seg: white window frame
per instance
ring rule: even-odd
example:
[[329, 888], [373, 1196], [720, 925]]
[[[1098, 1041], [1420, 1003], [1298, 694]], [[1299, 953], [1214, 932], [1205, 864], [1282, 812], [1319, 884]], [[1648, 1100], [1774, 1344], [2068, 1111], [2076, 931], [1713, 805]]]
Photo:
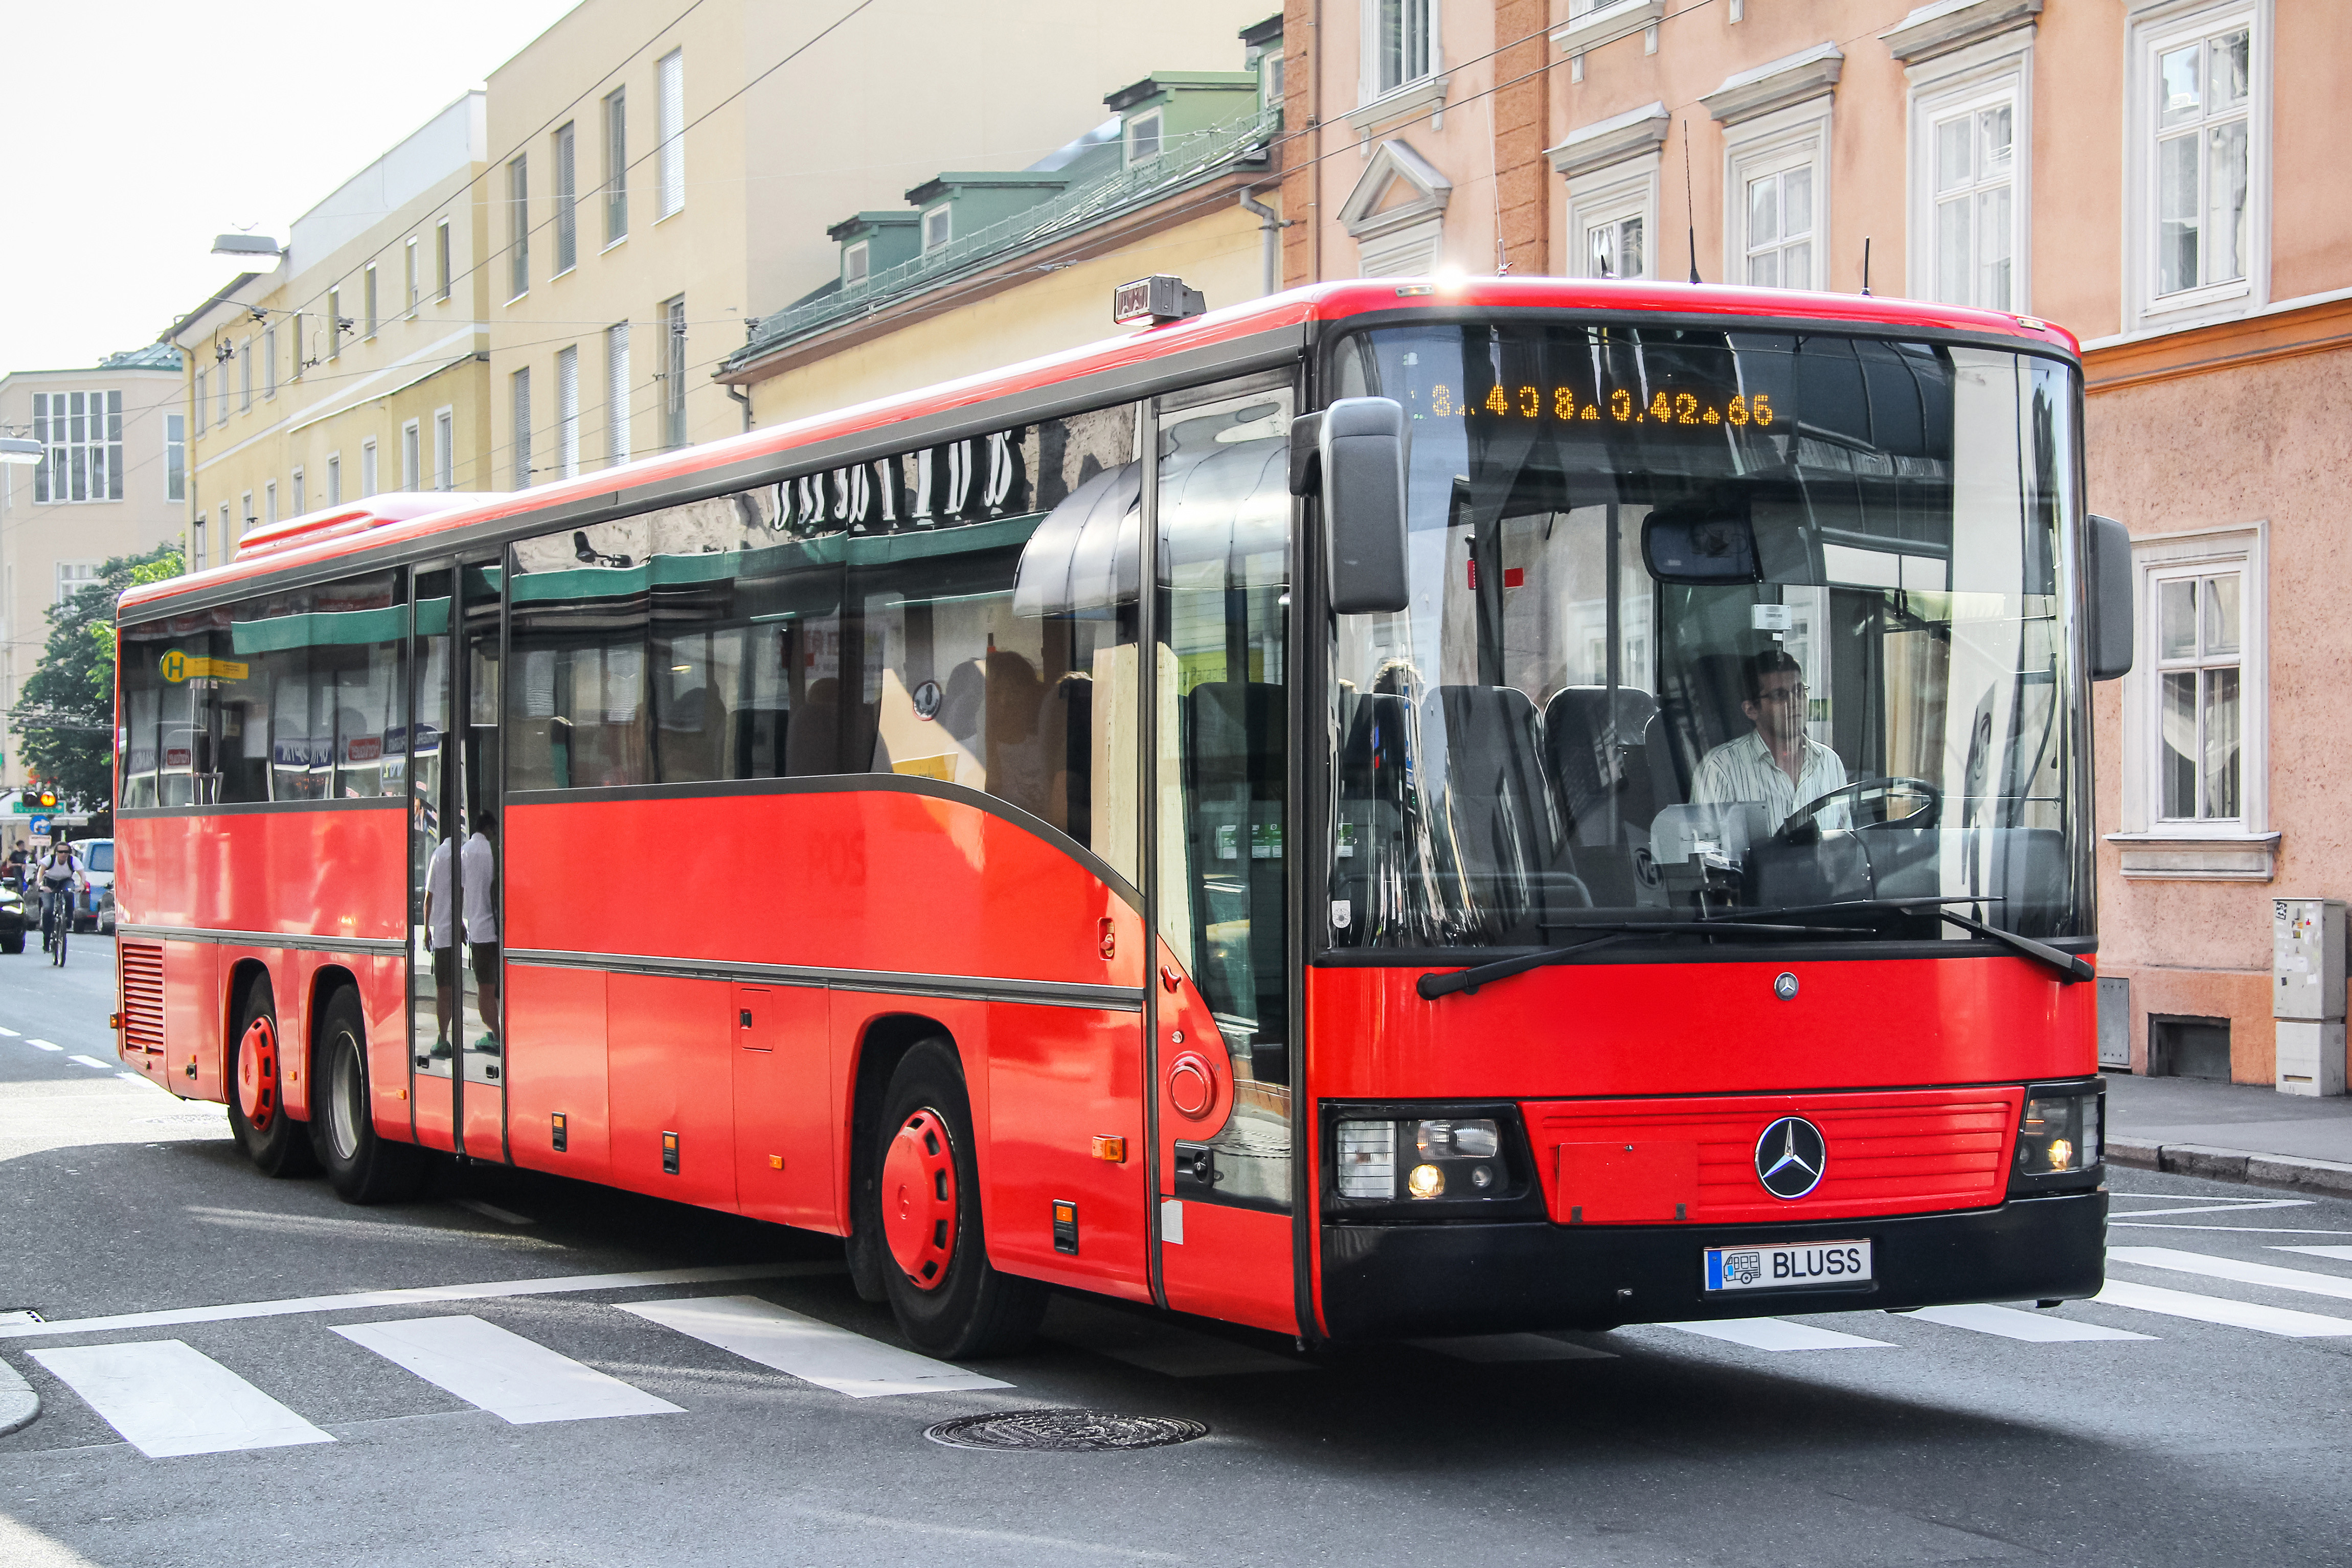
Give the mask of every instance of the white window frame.
[[258, 520], [254, 511], [254, 493], [250, 491], [240, 492], [240, 498], [236, 521], [236, 537], [241, 539]]
[[277, 394], [278, 329], [275, 324], [265, 326], [263, 333], [263, 396], [265, 401], [273, 400]]
[[406, 239], [404, 248], [405, 304], [403, 317], [412, 320], [416, 318], [422, 299], [420, 238], [412, 235]]
[[2032, 314], [2033, 28], [2026, 27], [1907, 68], [1908, 175], [1906, 292], [1916, 299], [1937, 299], [1936, 152], [1934, 132], [1937, 122], [2004, 102], [2011, 109], [2011, 314]]
[[527, 365], [516, 369], [509, 376], [509, 417], [512, 433], [509, 446], [515, 489], [529, 488], [532, 482], [533, 463], [531, 381], [531, 369]]
[[273, 525], [279, 520], [278, 507], [278, 483], [274, 478], [264, 482], [264, 504], [261, 517], [264, 525]]
[[553, 267], [550, 277], [561, 277], [576, 268], [578, 256], [577, 121], [567, 121], [552, 133], [550, 157], [552, 211]]
[[79, 589], [98, 580], [100, 562], [89, 560], [60, 560], [55, 563], [54, 573], [55, 603], [62, 605]]
[[[2136, 653], [2133, 669], [2121, 682], [2120, 781], [2121, 831], [2107, 836], [2125, 850], [2125, 876], [2267, 881], [2276, 834], [2270, 830], [2268, 789], [2268, 663], [2267, 519], [2232, 527], [2137, 538], [2133, 541]], [[2221, 821], [2166, 819], [2161, 816], [2159, 628], [2156, 612], [2158, 582], [2186, 576], [2233, 571], [2240, 574], [2241, 818]]]
[[341, 454], [338, 451], [329, 455], [326, 460], [327, 478], [326, 504], [330, 506], [341, 505], [343, 499], [342, 489], [342, 469]]
[[606, 329], [604, 334], [606, 399], [606, 459], [608, 466], [619, 466], [629, 461], [633, 451], [632, 410], [633, 374], [631, 365], [630, 323], [622, 320]]
[[578, 364], [579, 352], [577, 345], [569, 345], [558, 350], [556, 357], [557, 414], [555, 423], [557, 478], [564, 479], [576, 477], [579, 471], [580, 415]]
[[1156, 107], [1129, 117], [1122, 125], [1125, 162], [1129, 166], [1157, 157], [1166, 149], [1166, 119], [1163, 107]]
[[445, 217], [436, 223], [436, 301], [446, 302], [451, 299], [454, 281], [453, 256], [450, 220]]
[[361, 498], [370, 497], [378, 493], [379, 460], [378, 445], [374, 437], [369, 437], [362, 441], [361, 452]]
[[253, 389], [251, 340], [248, 336], [239, 339], [236, 350], [239, 382], [238, 413], [249, 412], [253, 404]]
[[180, 502], [184, 500], [187, 472], [187, 416], [181, 411], [165, 410], [163, 415], [164, 457], [164, 501]]
[[845, 287], [855, 287], [866, 282], [871, 276], [870, 241], [859, 240], [844, 247], [842, 264], [842, 280]]
[[1635, 216], [1642, 220], [1644, 237], [1644, 270], [1628, 276], [1653, 279], [1660, 276], [1658, 262], [1658, 226], [1662, 155], [1651, 153], [1570, 179], [1566, 233], [1568, 267], [1562, 270], [1568, 276], [1588, 277], [1603, 276], [1593, 268], [1588, 240], [1591, 229]]
[[[1363, 0], [1359, 37], [1363, 40], [1359, 103], [1368, 103], [1442, 74], [1444, 68], [1440, 47], [1442, 0], [1419, 0], [1423, 5], [1425, 33], [1423, 42], [1423, 68], [1417, 71], [1400, 70], [1399, 80], [1383, 83], [1381, 79], [1381, 0]], [[1402, 0], [1401, 9], [1411, 6], [1416, 0]]]
[[[929, 255], [948, 246], [953, 240], [952, 205], [943, 203], [922, 212], [920, 222], [920, 241], [922, 254]], [[938, 235], [934, 240], [935, 219]]]
[[1811, 256], [1807, 289], [1827, 288], [1832, 233], [1829, 153], [1832, 143], [1832, 99], [1828, 94], [1727, 128], [1725, 133], [1723, 249], [1719, 277], [1729, 284], [1746, 287], [1750, 247], [1747, 233], [1748, 180], [1800, 167], [1810, 167], [1812, 172]]
[[432, 455], [433, 489], [446, 493], [455, 489], [455, 450], [454, 405], [444, 405], [434, 412], [434, 441]]
[[1256, 68], [1260, 78], [1262, 110], [1276, 109], [1282, 105], [1286, 89], [1286, 59], [1284, 47], [1278, 44], [1262, 51], [1258, 57]]
[[656, 223], [682, 211], [685, 194], [683, 47], [673, 50], [656, 62]]
[[376, 264], [371, 261], [362, 269], [363, 321], [365, 338], [372, 340], [377, 336], [381, 325], [378, 270]]
[[399, 487], [403, 493], [413, 493], [423, 489], [421, 421], [412, 418], [403, 423], [400, 432], [399, 460], [400, 465]]
[[[2123, 293], [2126, 331], [2168, 330], [2258, 312], [2270, 303], [2272, 194], [2273, 46], [2274, 0], [2134, 0], [2129, 22], [2125, 109], [2126, 193]], [[2159, 87], [2157, 63], [2161, 54], [2189, 40], [2242, 26], [2249, 28], [2248, 232], [2244, 277], [2160, 296], [2157, 293], [2159, 206], [2156, 99]]]
[[291, 469], [289, 477], [291, 515], [299, 517], [307, 512], [307, 491], [306, 472], [303, 466], [296, 465]]

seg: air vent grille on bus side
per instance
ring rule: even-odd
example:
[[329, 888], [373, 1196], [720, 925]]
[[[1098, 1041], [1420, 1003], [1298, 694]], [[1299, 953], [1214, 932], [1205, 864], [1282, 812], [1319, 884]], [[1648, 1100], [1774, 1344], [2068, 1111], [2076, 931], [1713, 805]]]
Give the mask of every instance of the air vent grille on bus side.
[[164, 1049], [163, 964], [161, 946], [125, 942], [121, 948], [121, 1002], [124, 1050], [160, 1053]]

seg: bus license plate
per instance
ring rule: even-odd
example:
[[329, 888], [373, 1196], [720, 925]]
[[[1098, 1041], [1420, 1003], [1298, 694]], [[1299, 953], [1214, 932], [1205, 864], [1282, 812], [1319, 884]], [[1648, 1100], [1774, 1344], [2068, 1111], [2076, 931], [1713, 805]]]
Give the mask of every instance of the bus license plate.
[[1735, 1291], [1783, 1289], [1866, 1282], [1873, 1279], [1872, 1244], [1868, 1239], [1796, 1244], [1772, 1244], [1706, 1249], [1703, 1262], [1704, 1288], [1709, 1293]]

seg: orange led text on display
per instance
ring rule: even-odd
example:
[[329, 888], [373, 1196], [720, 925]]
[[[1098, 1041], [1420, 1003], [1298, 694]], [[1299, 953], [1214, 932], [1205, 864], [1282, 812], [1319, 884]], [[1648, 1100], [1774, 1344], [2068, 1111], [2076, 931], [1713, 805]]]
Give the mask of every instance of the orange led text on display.
[[1513, 391], [1497, 383], [1482, 396], [1457, 400], [1452, 387], [1440, 382], [1431, 387], [1428, 396], [1429, 413], [1441, 417], [1479, 416], [1700, 427], [1769, 427], [1777, 418], [1769, 393], [1734, 394], [1725, 402], [1704, 401], [1695, 393], [1657, 392], [1643, 404], [1629, 389], [1608, 392], [1604, 402], [1579, 397], [1571, 387], [1523, 385]]

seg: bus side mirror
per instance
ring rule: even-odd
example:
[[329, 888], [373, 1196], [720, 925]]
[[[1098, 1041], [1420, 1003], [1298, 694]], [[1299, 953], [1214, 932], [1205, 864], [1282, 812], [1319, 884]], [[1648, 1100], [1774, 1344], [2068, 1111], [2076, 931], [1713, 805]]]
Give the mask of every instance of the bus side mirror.
[[1406, 541], [1406, 484], [1408, 452], [1405, 413], [1400, 402], [1385, 398], [1339, 399], [1323, 412], [1294, 420], [1290, 434], [1290, 487], [1297, 496], [1320, 495], [1329, 566], [1331, 608], [1338, 613], [1397, 612], [1407, 608], [1410, 597]]
[[2091, 516], [2088, 534], [2089, 581], [2087, 637], [2091, 677], [2095, 682], [2114, 679], [2128, 674], [2133, 666], [2135, 649], [2135, 602], [2130, 541], [2125, 524], [2109, 517]]

